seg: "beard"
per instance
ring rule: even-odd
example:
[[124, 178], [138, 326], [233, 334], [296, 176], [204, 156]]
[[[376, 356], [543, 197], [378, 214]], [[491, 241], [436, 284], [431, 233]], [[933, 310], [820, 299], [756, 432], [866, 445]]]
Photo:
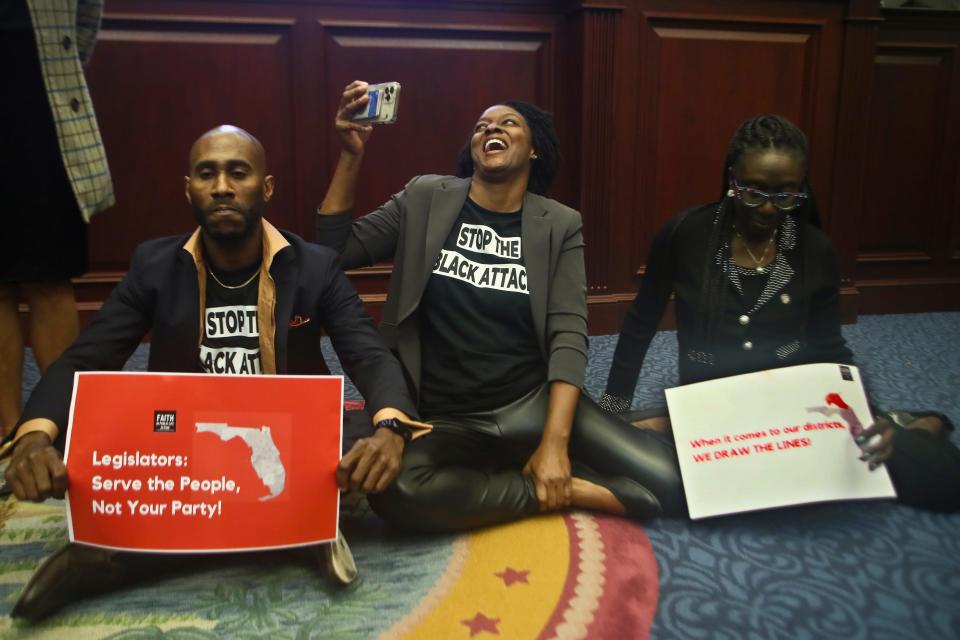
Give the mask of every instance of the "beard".
[[201, 228], [206, 237], [218, 242], [231, 243], [238, 243], [249, 238], [255, 231], [261, 220], [264, 203], [262, 194], [254, 204], [249, 207], [236, 206], [235, 210], [240, 213], [241, 219], [239, 223], [231, 221], [219, 221], [215, 219], [216, 214], [215, 210], [217, 205], [209, 209], [205, 209], [192, 202], [191, 203], [194, 219]]

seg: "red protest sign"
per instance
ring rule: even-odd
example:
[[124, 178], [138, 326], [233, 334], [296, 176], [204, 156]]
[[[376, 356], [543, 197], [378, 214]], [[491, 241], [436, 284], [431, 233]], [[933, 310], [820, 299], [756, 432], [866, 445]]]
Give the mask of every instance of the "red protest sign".
[[177, 552], [217, 552], [289, 547], [329, 541], [337, 537], [339, 496], [334, 477], [341, 450], [343, 380], [341, 376], [217, 376], [197, 374], [115, 373], [77, 373], [65, 457], [69, 481], [67, 500], [70, 541], [123, 550]]

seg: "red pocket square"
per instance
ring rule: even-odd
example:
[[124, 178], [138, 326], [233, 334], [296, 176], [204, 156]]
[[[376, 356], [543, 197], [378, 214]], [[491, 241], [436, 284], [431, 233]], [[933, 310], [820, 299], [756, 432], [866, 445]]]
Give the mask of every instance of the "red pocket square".
[[296, 328], [307, 324], [311, 321], [309, 317], [302, 316], [298, 314], [292, 317], [289, 323], [289, 328]]

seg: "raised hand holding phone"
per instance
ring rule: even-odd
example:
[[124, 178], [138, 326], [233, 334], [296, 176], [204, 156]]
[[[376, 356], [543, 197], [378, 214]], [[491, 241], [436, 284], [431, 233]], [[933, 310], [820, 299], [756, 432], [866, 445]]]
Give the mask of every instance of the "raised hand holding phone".
[[345, 153], [356, 156], [362, 155], [365, 144], [372, 131], [371, 125], [353, 120], [354, 114], [366, 108], [369, 101], [367, 90], [369, 86], [366, 82], [355, 80], [346, 86], [343, 93], [336, 113], [335, 128], [339, 136], [342, 149]]
[[360, 109], [352, 115], [354, 120], [370, 124], [391, 124], [396, 121], [398, 115], [400, 92], [400, 85], [397, 81], [372, 85], [368, 85], [366, 90], [367, 94], [366, 109]]

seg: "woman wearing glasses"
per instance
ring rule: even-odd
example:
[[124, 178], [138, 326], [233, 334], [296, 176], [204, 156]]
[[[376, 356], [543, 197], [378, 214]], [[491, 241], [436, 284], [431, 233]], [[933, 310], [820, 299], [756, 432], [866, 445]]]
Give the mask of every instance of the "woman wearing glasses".
[[780, 116], [761, 116], [747, 120], [738, 128], [726, 156], [723, 197], [720, 201], [680, 213], [655, 236], [640, 290], [630, 309], [621, 332], [603, 404], [614, 410], [628, 410], [643, 359], [671, 293], [675, 291], [680, 357], [680, 384], [684, 384], [763, 369], [820, 361], [850, 362], [852, 357], [840, 333], [838, 275], [833, 248], [818, 227], [816, 206], [805, 190], [807, 170], [807, 144], [803, 132]]
[[[840, 331], [839, 278], [834, 250], [819, 226], [818, 210], [806, 183], [809, 156], [806, 137], [800, 129], [782, 116], [765, 115], [744, 120], [734, 135], [726, 157], [723, 193], [721, 201], [686, 211], [673, 218], [655, 237], [642, 283], [622, 328], [601, 407], [620, 414], [629, 411], [641, 365], [672, 291], [675, 295], [681, 384], [787, 366], [819, 362], [852, 363], [852, 355]], [[889, 458], [896, 447], [906, 452], [891, 459], [888, 465], [902, 500], [927, 507], [957, 509], [960, 495], [960, 455], [941, 434], [950, 423], [940, 414], [913, 415], [894, 411], [862, 435], [864, 444], [877, 432], [883, 435], [878, 443], [864, 446], [864, 460], [873, 468]], [[669, 432], [669, 421], [664, 409], [630, 414], [637, 426]], [[893, 429], [898, 421], [917, 429]]]

